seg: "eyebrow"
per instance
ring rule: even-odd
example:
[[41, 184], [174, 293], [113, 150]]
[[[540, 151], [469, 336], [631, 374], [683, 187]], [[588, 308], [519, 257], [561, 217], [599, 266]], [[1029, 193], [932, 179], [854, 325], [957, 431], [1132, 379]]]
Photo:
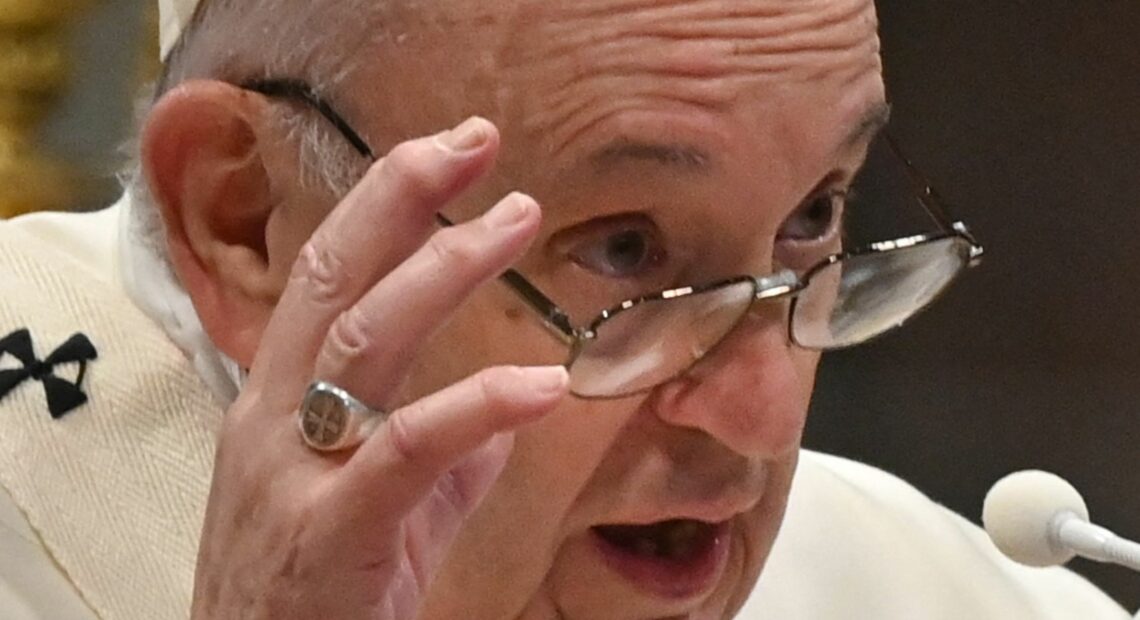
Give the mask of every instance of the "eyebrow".
[[852, 129], [843, 142], [843, 146], [847, 148], [871, 141], [889, 122], [891, 114], [891, 105], [883, 100], [868, 109]]
[[[589, 159], [597, 171], [604, 171], [615, 165], [629, 161], [658, 163], [667, 167], [690, 172], [703, 172], [709, 169], [712, 158], [707, 152], [693, 146], [684, 144], [668, 144], [634, 141], [627, 139], [620, 139], [603, 147], [591, 155]], [[872, 140], [876, 134], [888, 124], [891, 114], [891, 106], [885, 102], [878, 102], [866, 111], [841, 143], [845, 149]]]
[[708, 153], [690, 145], [680, 144], [666, 144], [643, 142], [621, 139], [603, 147], [590, 156], [590, 161], [598, 171], [603, 171], [616, 164], [628, 161], [645, 161], [661, 164], [667, 167], [688, 171], [704, 171], [708, 169], [711, 159]]

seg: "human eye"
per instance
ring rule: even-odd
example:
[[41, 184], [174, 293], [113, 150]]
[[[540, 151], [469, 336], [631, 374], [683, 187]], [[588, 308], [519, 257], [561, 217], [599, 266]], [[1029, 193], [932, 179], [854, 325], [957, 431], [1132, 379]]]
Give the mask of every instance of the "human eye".
[[807, 244], [829, 242], [839, 233], [840, 223], [848, 195], [847, 190], [832, 190], [813, 196], [800, 205], [782, 224], [777, 234], [777, 242], [797, 244]]
[[780, 265], [798, 271], [806, 271], [830, 254], [840, 250], [844, 211], [850, 199], [850, 189], [833, 189], [814, 193], [791, 213], [782, 224], [777, 233], [775, 258]]
[[666, 252], [659, 230], [649, 219], [638, 216], [617, 216], [593, 221], [577, 226], [565, 236], [566, 256], [579, 267], [590, 272], [610, 278], [621, 279], [641, 278], [651, 274], [666, 259]]

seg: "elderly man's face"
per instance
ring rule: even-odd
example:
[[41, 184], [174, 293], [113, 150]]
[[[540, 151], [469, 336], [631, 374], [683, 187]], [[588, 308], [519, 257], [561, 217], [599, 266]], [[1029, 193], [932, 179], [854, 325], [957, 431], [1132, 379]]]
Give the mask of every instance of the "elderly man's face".
[[[503, 148], [495, 173], [445, 212], [455, 221], [473, 218], [508, 190], [523, 190], [544, 206], [543, 233], [518, 269], [581, 322], [613, 303], [652, 291], [734, 275], [806, 267], [839, 246], [840, 196], [861, 164], [884, 98], [872, 0], [712, 0], [645, 2], [627, 0], [527, 0], [517, 2], [457, 3], [398, 19], [407, 29], [383, 43], [336, 101], [381, 152], [403, 138], [436, 132], [472, 113], [487, 116], [501, 129]], [[503, 477], [464, 530], [429, 598], [425, 618], [730, 618], [750, 591], [768, 555], [784, 511], [818, 358], [787, 341], [785, 306], [758, 307], [730, 338], [686, 374], [644, 395], [609, 401], [567, 400], [552, 416], [521, 433]], [[425, 393], [487, 364], [549, 362], [564, 352], [537, 335], [529, 310], [497, 283], [485, 287], [417, 358], [408, 393]]]

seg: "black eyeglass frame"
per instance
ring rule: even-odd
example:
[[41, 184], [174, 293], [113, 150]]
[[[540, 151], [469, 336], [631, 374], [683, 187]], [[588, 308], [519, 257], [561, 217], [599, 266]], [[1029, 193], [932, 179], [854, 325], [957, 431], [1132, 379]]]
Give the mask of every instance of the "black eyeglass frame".
[[[956, 237], [970, 244], [964, 268], [974, 267], [983, 259], [984, 249], [963, 221], [952, 217], [949, 208], [924, 175], [904, 154], [892, 135], [883, 132], [892, 154], [902, 163], [918, 202], [940, 231], [873, 243], [866, 246], [830, 255], [805, 271], [803, 277], [788, 269], [764, 277], [741, 275], [704, 284], [668, 289], [624, 301], [602, 311], [584, 327], [575, 327], [567, 314], [548, 296], [516, 270], [510, 268], [500, 275], [501, 279], [541, 316], [544, 322], [570, 349], [565, 366], [570, 369], [585, 345], [596, 337], [601, 326], [618, 315], [640, 305], [702, 294], [748, 281], [754, 286], [754, 301], [769, 301], [785, 297], [793, 298], [787, 317], [787, 333], [790, 341], [801, 347], [819, 350], [830, 350], [854, 346], [860, 342], [830, 348], [806, 347], [795, 339], [793, 320], [798, 293], [806, 289], [815, 275], [834, 264], [862, 256], [911, 248]], [[297, 100], [313, 108], [339, 131], [359, 154], [372, 162], [378, 161], [375, 152], [353, 127], [322, 97], [304, 81], [293, 79], [257, 79], [241, 83], [241, 88], [270, 97]], [[436, 218], [442, 227], [451, 227], [455, 223], [437, 211]], [[944, 292], [961, 270], [942, 287]], [[919, 308], [909, 319], [923, 309]]]

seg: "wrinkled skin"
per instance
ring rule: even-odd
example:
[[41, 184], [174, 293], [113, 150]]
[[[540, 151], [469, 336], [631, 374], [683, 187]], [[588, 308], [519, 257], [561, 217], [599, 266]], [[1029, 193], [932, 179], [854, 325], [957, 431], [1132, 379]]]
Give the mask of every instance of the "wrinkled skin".
[[[497, 164], [436, 196], [436, 205], [456, 221], [475, 220], [510, 191], [523, 190], [542, 206], [542, 223], [497, 250], [479, 249], [462, 255], [483, 270], [460, 275], [475, 282], [512, 263], [581, 323], [616, 301], [668, 287], [806, 265], [839, 247], [836, 229], [811, 240], [788, 237], [788, 226], [815, 197], [847, 187], [861, 163], [885, 102], [873, 4], [868, 0], [521, 0], [500, 2], [451, 2], [398, 17], [407, 35], [380, 42], [332, 101], [381, 154], [414, 136], [431, 135], [475, 113], [492, 121], [500, 133]], [[567, 398], [512, 408], [502, 404], [527, 398], [521, 386], [494, 405], [515, 414], [499, 416], [495, 432], [517, 430], [508, 460], [505, 446], [483, 465], [479, 486], [490, 488], [482, 502], [459, 511], [455, 544], [443, 550], [406, 604], [428, 619], [554, 619], [729, 618], [742, 604], [761, 572], [778, 531], [795, 466], [818, 356], [788, 343], [784, 305], [757, 307], [732, 336], [685, 375], [642, 395], [604, 402]], [[332, 366], [360, 387], [378, 363], [381, 388], [355, 388], [376, 404], [405, 405], [493, 364], [558, 363], [564, 353], [516, 298], [493, 281], [480, 288], [456, 311], [432, 308], [423, 338], [384, 353], [384, 339], [410, 319], [382, 309], [353, 336], [366, 355], [342, 354]], [[179, 266], [215, 343], [241, 362], [264, 362], [272, 345], [261, 339], [267, 318], [294, 270], [293, 260], [334, 203], [299, 187], [288, 171], [292, 144], [283, 139], [258, 145], [266, 165], [265, 273], [247, 310], [221, 312], [202, 300], [246, 284], [211, 284], [225, 278]], [[612, 570], [598, 553], [590, 528], [600, 524], [657, 522], [677, 517], [728, 523], [729, 558], [712, 586], [677, 598], [655, 595]], [[623, 274], [606, 273], [604, 245], [617, 232], [644, 231], [661, 250], [652, 263]], [[373, 216], [374, 230], [365, 236], [378, 279], [414, 249], [391, 250], [402, 226]], [[240, 476], [218, 476], [211, 511], [245, 491]], [[223, 438], [220, 462], [251, 458], [238, 439]], [[400, 283], [410, 289], [437, 286], [444, 272], [428, 270], [429, 276]], [[206, 540], [227, 538], [224, 516], [207, 523]], [[275, 407], [286, 410], [303, 385], [277, 396]], [[243, 93], [243, 106], [280, 105]], [[248, 389], [238, 407], [259, 408]], [[385, 182], [375, 167], [362, 184]], [[421, 240], [429, 233], [424, 219], [414, 235]], [[356, 516], [358, 527], [369, 528], [366, 514]], [[269, 377], [271, 362], [254, 371]], [[487, 235], [476, 226], [464, 234]]]

